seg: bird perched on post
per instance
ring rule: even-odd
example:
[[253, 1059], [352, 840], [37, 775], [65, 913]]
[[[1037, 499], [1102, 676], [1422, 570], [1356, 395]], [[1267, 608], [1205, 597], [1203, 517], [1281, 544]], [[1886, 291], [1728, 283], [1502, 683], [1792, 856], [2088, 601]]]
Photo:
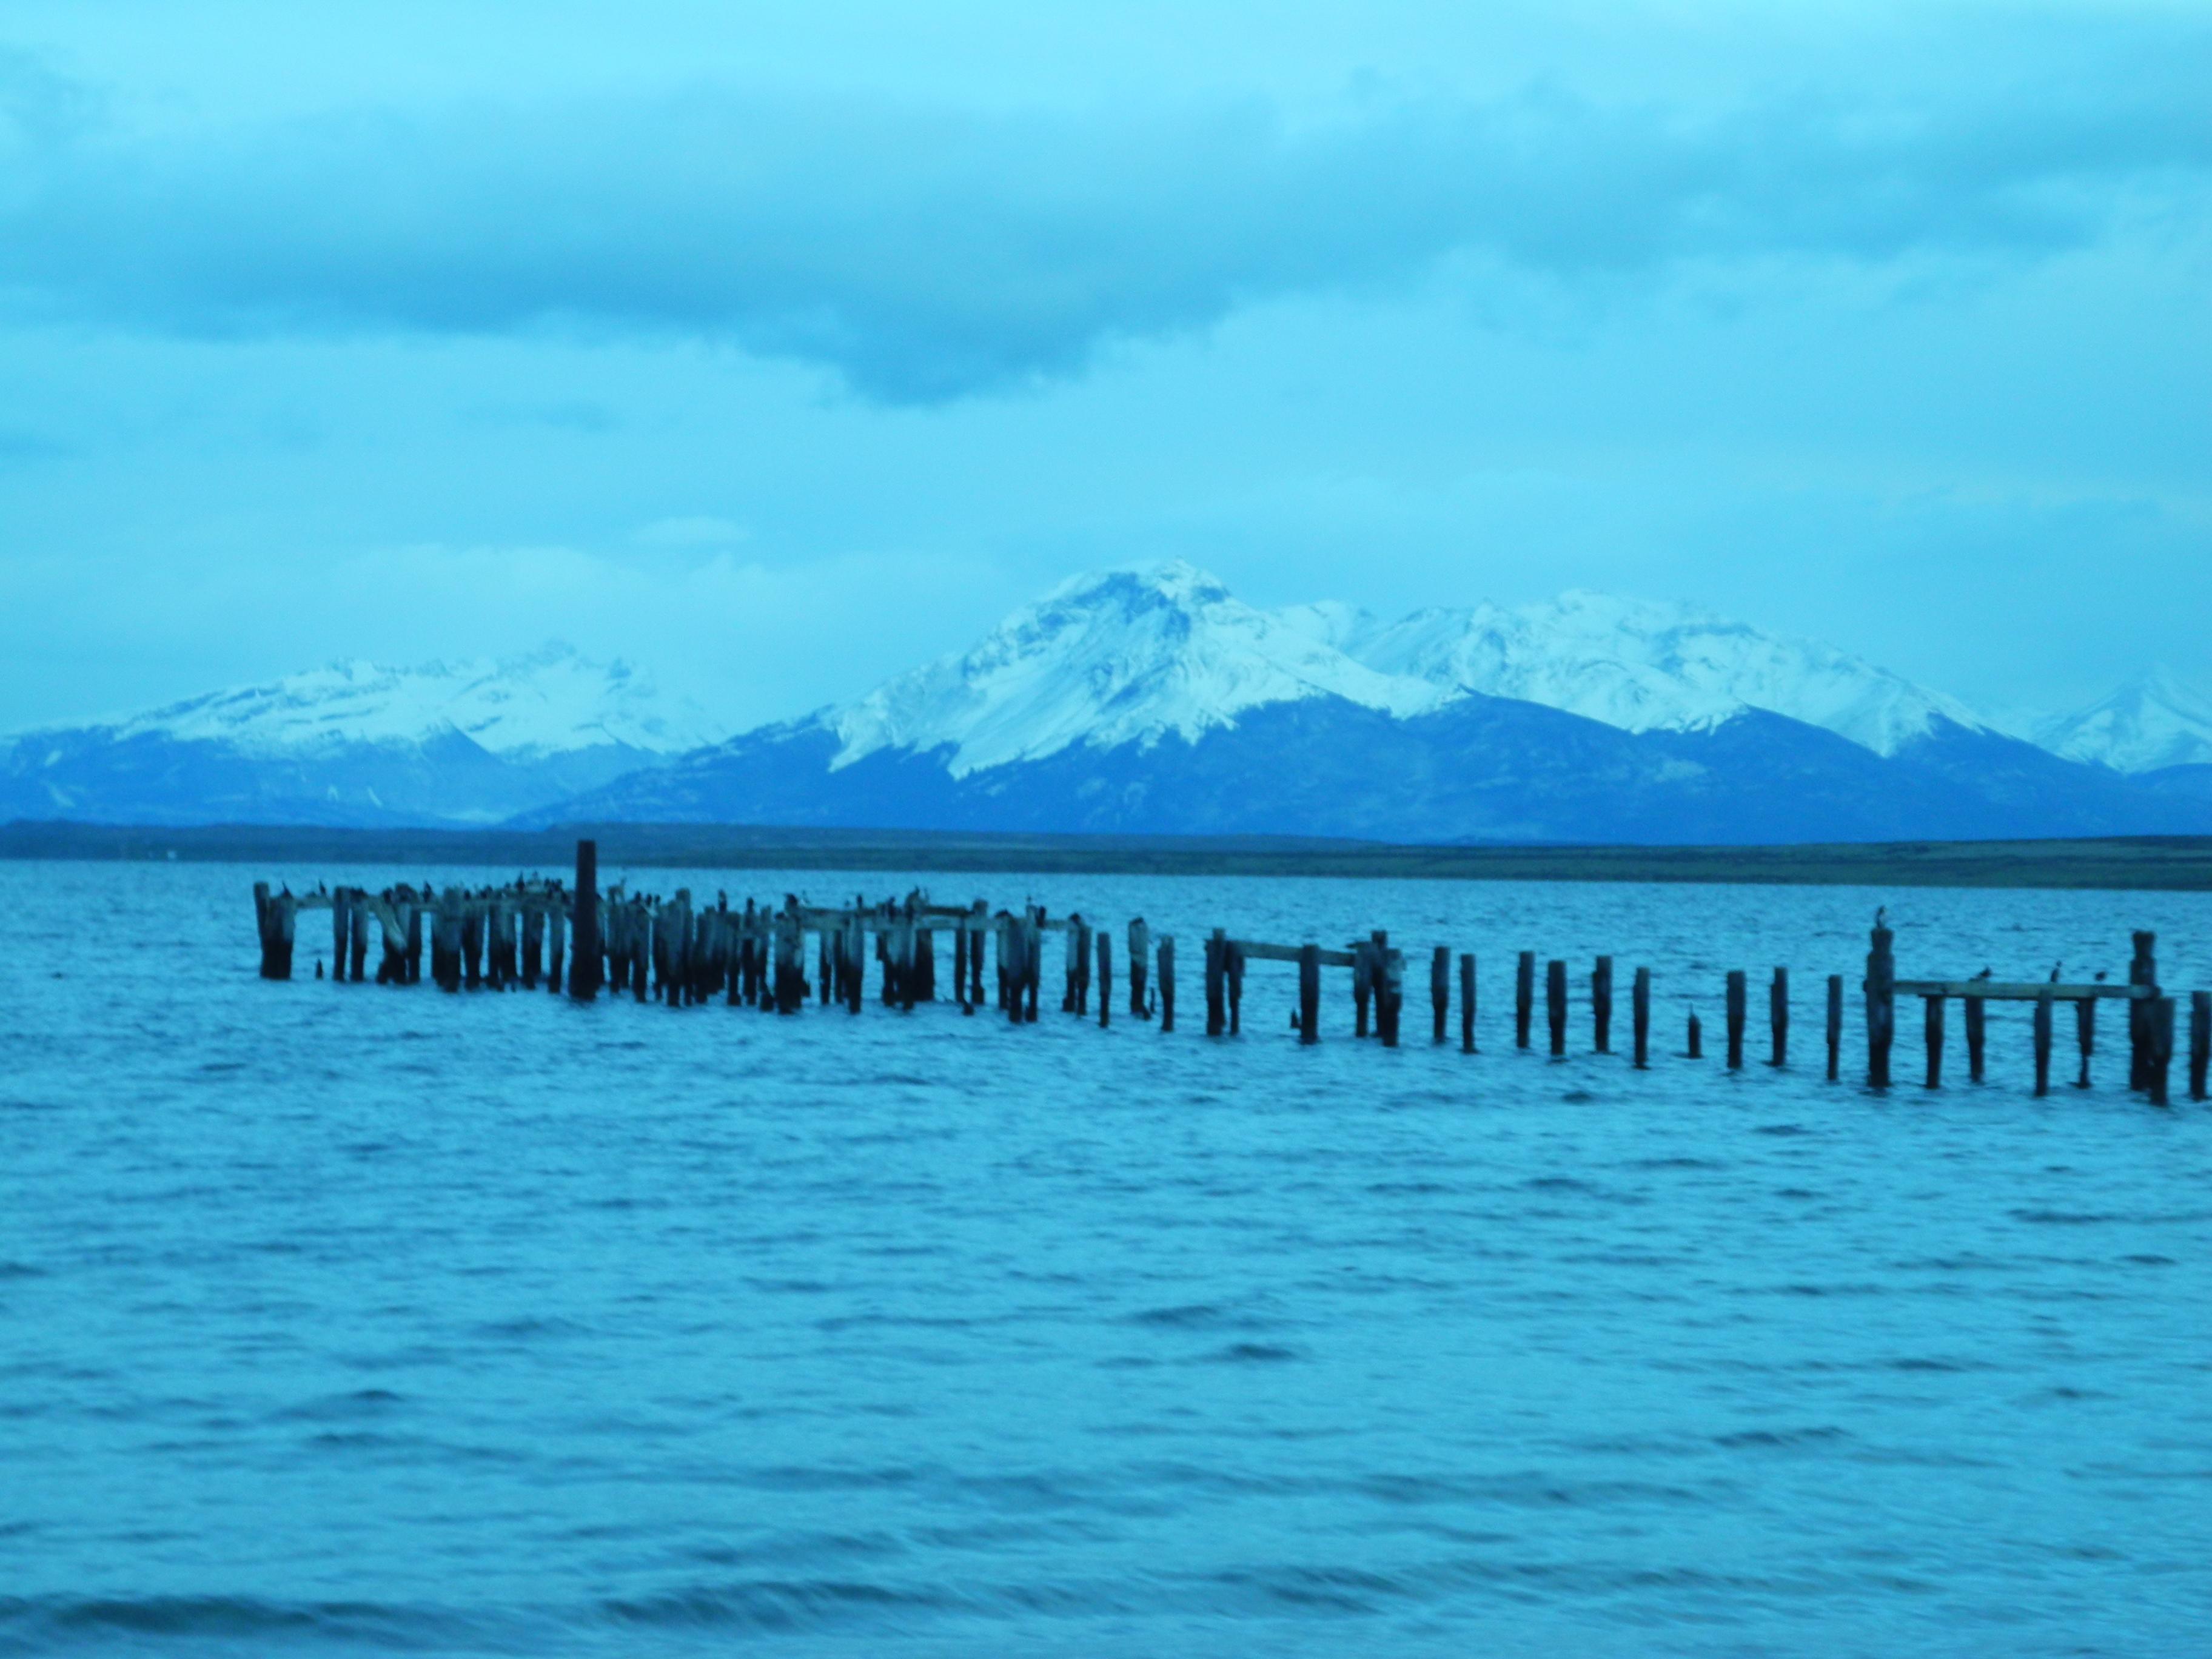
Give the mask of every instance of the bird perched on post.
[[1875, 927], [1879, 929], [1887, 927], [1887, 913], [1886, 905], [1878, 906], [1875, 920]]
[[2061, 971], [2063, 968], [2063, 961], [2055, 963], [2049, 976], [2049, 982], [2055, 984], [2059, 982]]
[[1986, 964], [1984, 969], [1972, 978], [1978, 981], [1990, 981], [1992, 977], [1992, 969]]

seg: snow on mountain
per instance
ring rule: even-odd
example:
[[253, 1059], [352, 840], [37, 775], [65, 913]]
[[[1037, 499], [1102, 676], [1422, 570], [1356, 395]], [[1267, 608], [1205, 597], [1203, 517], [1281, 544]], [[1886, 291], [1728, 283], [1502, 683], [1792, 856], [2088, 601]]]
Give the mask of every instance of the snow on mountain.
[[349, 744], [418, 744], [456, 731], [494, 754], [524, 761], [612, 745], [655, 754], [673, 754], [714, 740], [726, 732], [692, 701], [660, 696], [651, 681], [623, 664], [592, 662], [566, 645], [554, 644], [516, 659], [393, 668], [363, 660], [338, 663], [261, 684], [207, 694], [115, 723], [118, 738], [155, 737], [229, 744], [246, 754], [265, 756], [315, 754]]
[[1966, 706], [1825, 644], [1780, 636], [1682, 605], [1573, 591], [1547, 602], [1510, 611], [1487, 603], [1464, 609], [1427, 608], [1386, 625], [1363, 611], [1333, 605], [1297, 606], [1280, 614], [1285, 624], [1341, 648], [1380, 673], [1422, 679], [1449, 694], [1469, 691], [1537, 702], [1632, 731], [1707, 729], [1747, 708], [1761, 708], [1830, 730], [1886, 757], [1945, 718], [1972, 731], [1984, 724]]
[[2124, 773], [2142, 773], [2175, 766], [2212, 764], [2212, 695], [2182, 683], [2162, 667], [2084, 709], [2041, 723], [2033, 734], [2038, 743], [2064, 757], [2103, 764]]
[[1399, 716], [1420, 712], [1440, 701], [1437, 687], [1376, 672], [1286, 621], [1235, 599], [1218, 580], [1180, 560], [1079, 575], [1010, 616], [978, 645], [890, 681], [856, 703], [825, 716], [842, 743], [835, 764], [841, 769], [880, 750], [951, 750], [948, 768], [954, 777], [1012, 762], [1040, 760], [1079, 743], [1103, 749], [1153, 744], [1171, 732], [1190, 741], [1255, 708], [1329, 694]]

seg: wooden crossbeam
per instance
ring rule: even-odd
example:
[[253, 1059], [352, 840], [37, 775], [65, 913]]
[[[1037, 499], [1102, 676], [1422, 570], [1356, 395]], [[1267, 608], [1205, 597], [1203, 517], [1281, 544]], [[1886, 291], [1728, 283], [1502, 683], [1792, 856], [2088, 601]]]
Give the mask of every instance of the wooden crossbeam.
[[2076, 1002], [2105, 1000], [2147, 1000], [2157, 994], [2156, 988], [2146, 985], [2011, 982], [1972, 980], [1957, 981], [1894, 981], [1894, 992], [1900, 996], [1911, 995], [2036, 1002], [2047, 994], [2054, 1000]]

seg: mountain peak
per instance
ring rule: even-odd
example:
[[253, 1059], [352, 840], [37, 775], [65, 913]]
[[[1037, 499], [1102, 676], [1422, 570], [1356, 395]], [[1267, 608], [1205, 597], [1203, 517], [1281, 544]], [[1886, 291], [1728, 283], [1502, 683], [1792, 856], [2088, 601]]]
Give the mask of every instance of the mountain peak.
[[1040, 759], [1081, 742], [1099, 748], [1153, 744], [1171, 734], [1190, 741], [1255, 707], [1328, 695], [1395, 714], [1412, 714], [1437, 700], [1432, 689], [1378, 672], [1278, 617], [1238, 601], [1218, 578], [1178, 558], [1078, 575], [1011, 615], [975, 647], [896, 678], [828, 719], [841, 741], [839, 767], [883, 749], [949, 750], [955, 776], [1012, 762]]
[[2174, 766], [2212, 763], [2212, 695], [2183, 680], [2162, 664], [2086, 708], [2041, 723], [2034, 733], [2036, 742], [2065, 757], [2104, 764], [2124, 773], [2146, 772]]

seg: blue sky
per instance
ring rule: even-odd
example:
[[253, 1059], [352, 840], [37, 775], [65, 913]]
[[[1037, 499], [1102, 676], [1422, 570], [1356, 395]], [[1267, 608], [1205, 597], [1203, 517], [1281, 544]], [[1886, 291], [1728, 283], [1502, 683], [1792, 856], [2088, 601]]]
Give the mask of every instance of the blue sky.
[[1988, 706], [2077, 702], [2154, 659], [2212, 682], [2212, 4], [1319, 6], [255, 6], [6, 0], [0, 18], [0, 726], [126, 708], [348, 654], [408, 659], [526, 649], [551, 635], [651, 665], [747, 720], [793, 713], [966, 641], [1010, 606], [1074, 569], [1172, 553], [1206, 564], [1256, 603], [1338, 596], [1388, 610], [1596, 587], [1678, 598], [1836, 642]]

